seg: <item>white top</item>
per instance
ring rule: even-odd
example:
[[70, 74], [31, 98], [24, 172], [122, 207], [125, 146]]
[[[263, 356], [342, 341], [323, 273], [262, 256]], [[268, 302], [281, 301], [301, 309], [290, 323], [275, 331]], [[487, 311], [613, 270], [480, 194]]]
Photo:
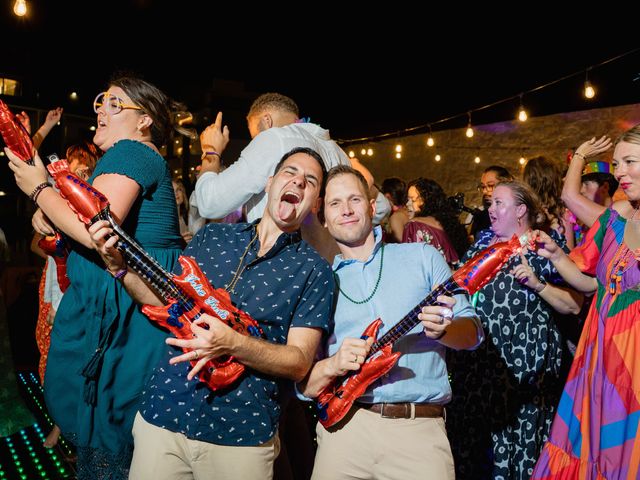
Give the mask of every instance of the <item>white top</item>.
[[[264, 191], [268, 178], [274, 173], [274, 169], [285, 153], [297, 147], [306, 147], [315, 150], [323, 158], [327, 170], [339, 164], [351, 165], [348, 156], [329, 136], [329, 131], [311, 123], [296, 123], [281, 127], [273, 127], [258, 134], [241, 153], [237, 161], [220, 173], [205, 172], [198, 178], [190, 204], [197, 207], [200, 215], [205, 218], [220, 219], [244, 205], [248, 223], [261, 218], [266, 207], [267, 199]], [[381, 218], [388, 212], [382, 211], [377, 213], [376, 218]], [[384, 202], [380, 204], [384, 207]]]
[[57, 276], [57, 267], [54, 259], [50, 256], [48, 256], [46, 266], [46, 274], [44, 292], [43, 300], [46, 302], [51, 303], [54, 310], [57, 310], [63, 296], [63, 293], [60, 288]]

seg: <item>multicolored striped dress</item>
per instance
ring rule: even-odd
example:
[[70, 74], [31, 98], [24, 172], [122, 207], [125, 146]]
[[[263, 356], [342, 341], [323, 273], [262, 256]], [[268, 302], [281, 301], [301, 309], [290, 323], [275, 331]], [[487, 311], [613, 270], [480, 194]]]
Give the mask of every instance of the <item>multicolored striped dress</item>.
[[583, 272], [596, 276], [598, 284], [597, 292], [584, 327], [572, 367], [556, 415], [549, 440], [545, 445], [532, 476], [534, 480], [583, 479], [640, 479], [640, 439], [638, 431], [640, 416], [640, 363], [637, 357], [640, 352], [640, 272], [638, 261], [623, 242], [624, 231], [627, 221], [612, 209], [607, 209], [589, 231], [584, 244], [571, 252], [571, 258]]

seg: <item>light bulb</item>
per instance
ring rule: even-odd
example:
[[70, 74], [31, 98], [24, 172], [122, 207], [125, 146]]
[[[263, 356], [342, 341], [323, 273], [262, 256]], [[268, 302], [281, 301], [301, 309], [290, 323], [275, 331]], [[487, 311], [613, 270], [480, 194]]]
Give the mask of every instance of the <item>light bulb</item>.
[[364, 155], [362, 156], [366, 155], [366, 151], [367, 153], [366, 149], [362, 148], [364, 149], [361, 149], [361, 155]]
[[367, 155], [370, 156], [374, 155], [373, 154], [373, 149], [371, 148], [370, 147], [367, 151]]
[[476, 156], [474, 160], [475, 163], [478, 164], [479, 164], [481, 160], [479, 156]]
[[402, 155], [400, 154], [402, 153], [398, 152], [395, 154], [396, 159], [400, 159]]
[[527, 120], [528, 116], [526, 110], [522, 107], [521, 107], [518, 113], [518, 119], [520, 122], [524, 122]]
[[15, 14], [16, 15], [20, 17], [26, 15], [27, 11], [27, 7], [26, 0], [16, 0], [15, 4], [14, 5], [13, 10]]
[[523, 157], [520, 157], [519, 162], [522, 165], [524, 165], [526, 161], [527, 160]]
[[395, 147], [395, 151], [399, 153], [402, 152], [402, 145], [398, 144]]
[[441, 160], [441, 156], [440, 154], [436, 154], [435, 157], [435, 161], [438, 162]]
[[591, 99], [594, 98], [596, 93], [594, 87], [587, 81], [586, 83], [585, 81], [584, 95], [587, 99]]
[[348, 154], [350, 158], [354, 158], [355, 157], [355, 153], [352, 149]]
[[474, 135], [474, 131], [470, 124], [469, 125], [466, 130], [465, 134], [468, 138], [472, 138]]
[[426, 145], [430, 147], [434, 146], [435, 143], [433, 137], [429, 136], [426, 143], [428, 144]]

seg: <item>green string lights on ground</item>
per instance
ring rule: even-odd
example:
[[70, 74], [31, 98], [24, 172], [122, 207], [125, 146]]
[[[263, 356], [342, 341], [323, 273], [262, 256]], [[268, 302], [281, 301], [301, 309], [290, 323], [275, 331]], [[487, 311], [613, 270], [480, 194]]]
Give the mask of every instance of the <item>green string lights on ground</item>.
[[[45, 435], [53, 426], [53, 422], [46, 410], [43, 398], [43, 391], [36, 376], [32, 373], [22, 373], [17, 376], [22, 395], [25, 403], [38, 420], [38, 422], [12, 435], [0, 438], [0, 480], [6, 480], [23, 479], [28, 480], [39, 479], [48, 480], [71, 479], [75, 478], [74, 466], [66, 462], [64, 457], [70, 457], [74, 452], [70, 445], [61, 437], [58, 446], [53, 449], [48, 449], [43, 446]], [[40, 425], [44, 426], [44, 431]]]

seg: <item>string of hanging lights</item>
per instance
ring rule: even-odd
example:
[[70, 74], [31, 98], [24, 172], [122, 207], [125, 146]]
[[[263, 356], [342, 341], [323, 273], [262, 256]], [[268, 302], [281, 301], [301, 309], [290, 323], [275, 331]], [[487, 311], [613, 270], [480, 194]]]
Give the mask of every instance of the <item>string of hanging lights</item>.
[[[399, 137], [425, 130], [429, 132], [426, 145], [430, 147], [436, 144], [433, 134], [433, 127], [446, 124], [467, 115], [468, 121], [465, 133], [466, 137], [472, 138], [474, 134], [471, 118], [473, 113], [489, 109], [514, 100], [519, 100], [519, 107], [516, 118], [521, 122], [525, 122], [530, 117], [523, 105], [523, 96], [539, 91], [574, 77], [584, 75], [583, 95], [588, 101], [596, 97], [596, 89], [589, 79], [589, 73], [594, 69], [616, 61], [640, 51], [639, 47], [598, 63], [561, 77], [517, 94], [509, 96], [488, 104], [446, 117], [415, 126], [373, 136], [350, 139], [338, 139], [337, 143], [346, 146], [359, 143], [369, 143], [393, 137]], [[640, 79], [640, 75], [633, 80]]]

